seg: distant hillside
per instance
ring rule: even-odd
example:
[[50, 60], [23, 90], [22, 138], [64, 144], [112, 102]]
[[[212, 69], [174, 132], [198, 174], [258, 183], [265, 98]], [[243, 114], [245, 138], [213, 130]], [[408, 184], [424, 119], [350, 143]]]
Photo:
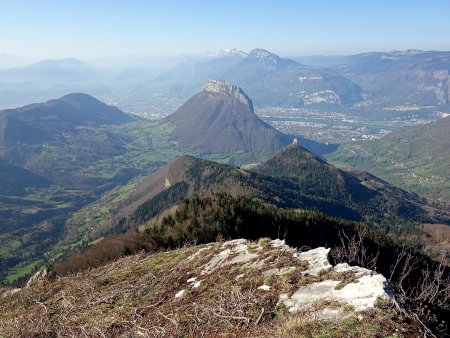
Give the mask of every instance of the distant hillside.
[[432, 199], [438, 199], [449, 202], [450, 198], [450, 118], [447, 117], [432, 123], [418, 126], [401, 128], [390, 133], [381, 139], [372, 141], [354, 142], [341, 145], [336, 152], [327, 155], [327, 159], [337, 163], [341, 163], [364, 169], [396, 185], [408, 190], [425, 195]]
[[61, 142], [61, 138], [66, 138], [77, 133], [79, 128], [112, 124], [119, 124], [134, 121], [132, 117], [116, 107], [110, 106], [86, 94], [74, 93], [42, 103], [36, 103], [13, 109], [0, 110], [0, 154], [5, 160], [17, 165], [17, 159], [24, 160], [23, 156], [30, 156], [30, 148], [23, 149], [22, 145], [28, 145], [34, 148], [47, 142]]
[[0, 81], [5, 82], [17, 83], [30, 82], [40, 83], [46, 85], [50, 83], [54, 84], [87, 83], [96, 79], [100, 72], [81, 60], [70, 58], [67, 59], [45, 60], [32, 64], [24, 66], [1, 70], [0, 71]]
[[[125, 113], [119, 109], [101, 102], [89, 95], [80, 93], [75, 93], [63, 96], [59, 99], [55, 99], [42, 103], [36, 103], [14, 109], [9, 109], [0, 111], [0, 117], [12, 119], [18, 120], [23, 124], [28, 124], [35, 128], [39, 128], [45, 133], [58, 134], [65, 130], [85, 125], [92, 124], [98, 125], [107, 124], [116, 124], [130, 122], [134, 120], [131, 116]], [[0, 129], [6, 129], [5, 122], [3, 122]], [[21, 137], [25, 137], [26, 133]]]
[[212, 80], [206, 83], [202, 91], [191, 98], [175, 112], [167, 117], [163, 121], [174, 125], [171, 138], [179, 147], [192, 149], [201, 153], [234, 153], [238, 152], [247, 153], [252, 157], [259, 156], [272, 153], [292, 141], [288, 136], [284, 135], [258, 118], [254, 111], [252, 101], [240, 88], [223, 81]]
[[57, 160], [54, 169], [64, 164], [55, 158], [50, 161], [42, 159], [52, 148], [58, 152], [64, 148], [68, 148], [77, 143], [78, 151], [88, 150], [92, 153], [96, 144], [95, 152], [107, 152], [111, 154], [121, 150], [116, 140], [96, 140], [93, 134], [88, 141], [83, 129], [108, 125], [115, 125], [134, 121], [134, 118], [115, 107], [109, 106], [86, 94], [76, 93], [42, 103], [36, 103], [14, 109], [0, 110], [0, 154], [4, 161], [16, 166], [21, 166], [41, 174], [51, 179], [56, 177], [54, 170], [48, 170], [44, 167]]
[[409, 51], [376, 52], [354, 55], [346, 58], [337, 68], [342, 74], [358, 84], [363, 90], [365, 98], [379, 102], [402, 105], [411, 105], [415, 104], [424, 106], [431, 105], [448, 105], [450, 101], [450, 52], [407, 50]]
[[[27, 227], [56, 215], [67, 213], [80, 203], [85, 203], [95, 196], [94, 192], [112, 188], [111, 183], [121, 182], [134, 176], [137, 171], [131, 168], [120, 168], [115, 175], [106, 178], [97, 170], [92, 174], [88, 174], [89, 166], [98, 161], [102, 161], [109, 157], [123, 155], [126, 151], [127, 143], [108, 132], [101, 131], [102, 126], [120, 125], [135, 120], [117, 108], [109, 106], [86, 94], [70, 94], [61, 98], [18, 108], [0, 111], [0, 161], [7, 170], [2, 174], [0, 196], [8, 197], [0, 211], [3, 216], [0, 222], [0, 230]], [[12, 182], [16, 182], [17, 189], [12, 193]]]

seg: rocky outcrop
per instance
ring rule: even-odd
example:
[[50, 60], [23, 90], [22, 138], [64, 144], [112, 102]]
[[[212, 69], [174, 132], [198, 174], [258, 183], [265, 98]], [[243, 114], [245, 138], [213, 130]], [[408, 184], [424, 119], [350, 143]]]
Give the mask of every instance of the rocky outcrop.
[[9, 289], [3, 292], [2, 293], [2, 298], [7, 298], [5, 297], [11, 296], [21, 291], [23, 289], [19, 288], [11, 288], [13, 289]]
[[[344, 264], [331, 265], [328, 256], [331, 249], [322, 247], [302, 252], [287, 246], [283, 240], [261, 240], [258, 245], [244, 239], [238, 239], [223, 243], [218, 251], [211, 255], [209, 260], [203, 265], [200, 276], [212, 273], [230, 266], [239, 267], [246, 272], [236, 277], [243, 278], [246, 273], [257, 270], [265, 277], [278, 276], [283, 279], [290, 274], [299, 274], [299, 279], [303, 279], [300, 287], [285, 293], [279, 293], [279, 303], [287, 307], [290, 312], [305, 311], [319, 303], [344, 305], [353, 312], [364, 311], [375, 307], [379, 300], [388, 301], [392, 299], [392, 295], [389, 284], [383, 275], [361, 267]], [[276, 255], [282, 256], [287, 255], [285, 266], [280, 266], [276, 268], [269, 268], [268, 261], [268, 251], [272, 257]], [[341, 308], [335, 307], [331, 313], [329, 308], [315, 315], [321, 315], [329, 320], [330, 315], [336, 316], [344, 314]], [[214, 249], [214, 245], [208, 245], [192, 255], [187, 260], [193, 260], [200, 255], [204, 256]], [[269, 292], [272, 288], [277, 289], [277, 285], [267, 282], [256, 289]], [[191, 281], [196, 281], [198, 277], [194, 277]], [[176, 297], [181, 297], [178, 292]]]
[[219, 80], [210, 80], [203, 86], [203, 91], [216, 94], [227, 96], [236, 99], [249, 107], [253, 108], [252, 100], [247, 96], [242, 89], [228, 82], [223, 81]]
[[[25, 288], [30, 288], [42, 282], [55, 280], [57, 276], [56, 272], [50, 269], [50, 268], [46, 268], [43, 270], [37, 271], [28, 281], [25, 286]], [[9, 296], [11, 296], [22, 291], [22, 288], [10, 288], [12, 289], [8, 289], [2, 293], [1, 294], [3, 298], [5, 298]]]
[[56, 272], [48, 268], [43, 269], [45, 270], [41, 270], [35, 273], [28, 281], [26, 285], [27, 288], [31, 287], [34, 285], [43, 281], [47, 281], [54, 280], [57, 276]]
[[356, 311], [363, 311], [374, 307], [379, 300], [388, 300], [392, 299], [392, 293], [389, 284], [384, 276], [373, 271], [357, 266], [350, 266], [344, 263], [333, 266], [329, 263], [328, 256], [330, 249], [319, 248], [299, 253], [294, 253], [299, 259], [308, 261], [309, 265], [308, 269], [302, 273], [313, 276], [324, 275], [330, 275], [329, 279], [321, 280], [301, 287], [290, 296], [286, 293], [280, 294], [280, 302], [287, 306], [290, 312], [304, 309], [318, 302], [333, 302], [344, 303], [350, 306]]

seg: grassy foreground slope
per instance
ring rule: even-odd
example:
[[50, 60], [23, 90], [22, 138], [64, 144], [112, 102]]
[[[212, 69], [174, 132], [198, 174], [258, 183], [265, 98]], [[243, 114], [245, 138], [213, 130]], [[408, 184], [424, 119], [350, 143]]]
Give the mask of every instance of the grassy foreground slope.
[[296, 336], [359, 337], [363, 336], [378, 337], [419, 334], [420, 328], [417, 322], [411, 321], [387, 302], [380, 300], [375, 308], [357, 309], [346, 302], [328, 300], [312, 301], [295, 313], [290, 313], [287, 306], [279, 302], [280, 294], [291, 295], [296, 291], [314, 284], [328, 281], [339, 286], [335, 291], [344, 293], [345, 288], [357, 287], [359, 280], [351, 271], [341, 272], [331, 269], [306, 273], [311, 261], [296, 258], [290, 250], [275, 245], [267, 239], [262, 239], [257, 242], [235, 241], [183, 248], [176, 250], [149, 255], [144, 253], [123, 258], [105, 266], [51, 281], [41, 281], [13, 295], [6, 293], [0, 306], [0, 332], [7, 336], [23, 337], [38, 336], [54, 336], [151, 337], [214, 337], [220, 335], [238, 337], [291, 337]]

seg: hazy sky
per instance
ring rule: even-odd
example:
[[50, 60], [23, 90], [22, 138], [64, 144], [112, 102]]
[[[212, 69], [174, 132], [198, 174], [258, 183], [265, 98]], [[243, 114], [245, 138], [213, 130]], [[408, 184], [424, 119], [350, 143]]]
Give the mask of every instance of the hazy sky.
[[74, 57], [89, 59], [109, 57], [138, 57], [192, 54], [234, 47], [247, 51], [256, 47], [268, 49], [284, 56], [324, 54], [345, 54], [378, 50], [382, 51], [412, 49], [450, 50], [450, 18], [450, 0], [327, 0], [291, 1], [239, 0], [164, 0], [156, 1], [146, 0], [0, 0], [0, 53], [32, 58], [51, 58]]

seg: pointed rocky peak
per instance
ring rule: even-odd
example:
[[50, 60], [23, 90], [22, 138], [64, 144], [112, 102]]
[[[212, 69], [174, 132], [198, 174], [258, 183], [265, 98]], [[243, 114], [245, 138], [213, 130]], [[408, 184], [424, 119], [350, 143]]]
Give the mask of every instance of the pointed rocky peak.
[[298, 63], [294, 60], [282, 58], [279, 56], [264, 49], [253, 49], [245, 59], [245, 61], [252, 63], [258, 63], [266, 66], [270, 70], [279, 69], [287, 67], [293, 67], [298, 66]]
[[205, 85], [202, 91], [195, 95], [172, 114], [166, 117], [163, 121], [175, 124], [170, 139], [183, 147], [189, 148], [201, 153], [234, 153], [241, 151], [252, 158], [258, 154], [269, 154], [279, 149], [286, 144], [284, 135], [258, 118], [254, 111], [251, 99], [238, 87], [227, 82], [216, 80], [210, 80]]
[[252, 100], [247, 96], [241, 88], [224, 81], [218, 80], [210, 80], [203, 86], [203, 91], [222, 95], [227, 97], [234, 98], [243, 103], [251, 107], [252, 111], [253, 109]]
[[232, 49], [220, 49], [218, 53], [218, 56], [222, 56], [229, 57], [227, 56], [235, 57], [239, 57], [243, 58], [248, 56], [248, 53], [245, 52], [241, 50], [234, 48]]
[[300, 176], [304, 174], [305, 170], [314, 170], [316, 171], [320, 168], [326, 168], [331, 169], [332, 166], [322, 160], [298, 144], [294, 138], [294, 142], [280, 150], [265, 161], [256, 166], [253, 171], [263, 174], [277, 177], [280, 176], [286, 177], [295, 176]]
[[271, 157], [271, 159], [280, 158], [291, 158], [297, 161], [302, 161], [306, 160], [316, 162], [325, 163], [325, 162], [309, 151], [300, 145], [297, 138], [294, 138], [292, 143], [281, 149]]
[[264, 49], [253, 49], [252, 52], [251, 50], [247, 59], [252, 60], [276, 64], [279, 62], [280, 58], [279, 56]]

